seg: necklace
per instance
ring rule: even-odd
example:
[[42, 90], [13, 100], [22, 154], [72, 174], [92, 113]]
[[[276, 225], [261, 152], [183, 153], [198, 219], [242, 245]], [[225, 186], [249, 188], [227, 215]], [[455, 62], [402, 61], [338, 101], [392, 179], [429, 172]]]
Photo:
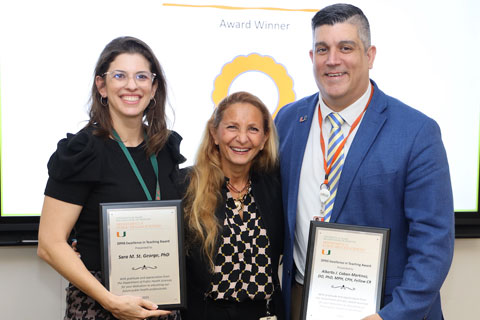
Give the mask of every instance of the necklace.
[[[244, 187], [240, 190], [236, 189], [230, 182], [228, 179], [227, 183], [227, 186], [230, 191], [238, 194], [236, 198], [234, 196], [234, 201], [236, 208], [239, 212], [243, 212], [245, 198], [249, 192], [248, 191], [249, 188], [251, 183], [249, 179], [248, 181]], [[242, 193], [246, 191], [247, 189], [246, 193], [242, 195]]]

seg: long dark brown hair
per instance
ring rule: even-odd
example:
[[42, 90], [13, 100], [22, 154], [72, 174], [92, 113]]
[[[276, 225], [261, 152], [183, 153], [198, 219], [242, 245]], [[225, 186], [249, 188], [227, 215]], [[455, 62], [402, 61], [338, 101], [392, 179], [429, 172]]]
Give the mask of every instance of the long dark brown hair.
[[[150, 63], [150, 72], [157, 74], [154, 81], [157, 83], [157, 89], [154, 96], [145, 110], [143, 119], [143, 123], [147, 134], [146, 153], [149, 155], [158, 153], [167, 141], [169, 133], [166, 122], [165, 106], [166, 102], [166, 83], [164, 73], [161, 66], [150, 47], [142, 41], [133, 37], [120, 37], [111, 41], [103, 50], [97, 62], [95, 69], [94, 79], [98, 76], [103, 77], [116, 57], [123, 53], [134, 54], [140, 54]], [[102, 98], [105, 105], [105, 99], [100, 94], [94, 81], [92, 87], [90, 102], [91, 104], [89, 112], [90, 119], [87, 125], [95, 127], [94, 134], [107, 137], [112, 135], [112, 121], [108, 107], [102, 105]]]

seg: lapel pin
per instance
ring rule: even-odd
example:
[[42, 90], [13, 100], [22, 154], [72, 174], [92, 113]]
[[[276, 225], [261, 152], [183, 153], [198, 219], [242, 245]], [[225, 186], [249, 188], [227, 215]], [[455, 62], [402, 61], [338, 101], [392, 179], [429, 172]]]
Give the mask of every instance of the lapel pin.
[[300, 123], [303, 122], [307, 120], [307, 115], [303, 115], [305, 116], [300, 117], [299, 121]]

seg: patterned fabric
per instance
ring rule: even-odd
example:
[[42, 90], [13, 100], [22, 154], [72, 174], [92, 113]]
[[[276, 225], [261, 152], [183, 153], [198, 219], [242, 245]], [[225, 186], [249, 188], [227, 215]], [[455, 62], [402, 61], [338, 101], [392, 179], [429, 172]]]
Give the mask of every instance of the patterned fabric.
[[[327, 167], [331, 167], [328, 177], [328, 181], [329, 189], [331, 194], [326, 204], [324, 221], [329, 222], [332, 213], [338, 185], [344, 162], [344, 154], [342, 142], [344, 141], [344, 136], [341, 127], [345, 121], [338, 113], [330, 113], [327, 117], [332, 126], [329, 137], [327, 159]], [[338, 155], [334, 160], [334, 155], [338, 154]], [[337, 153], [338, 148], [342, 149]]]
[[226, 208], [222, 236], [222, 243], [219, 248], [215, 261], [215, 266], [211, 284], [208, 294], [212, 299], [217, 300], [221, 299], [241, 302], [251, 300], [266, 300], [270, 298], [274, 290], [271, 263], [269, 252], [270, 243], [261, 218], [258, 214], [257, 207], [249, 188], [244, 200], [243, 213], [243, 221], [231, 193], [227, 192]]
[[[78, 289], [70, 283], [66, 290], [66, 297], [67, 307], [64, 320], [114, 320], [117, 319], [109, 312], [104, 309], [101, 305]], [[179, 311], [174, 311], [171, 315], [153, 318], [148, 318], [154, 320], [181, 320]], [[97, 280], [101, 281], [101, 272], [99, 271], [95, 272], [91, 271]]]

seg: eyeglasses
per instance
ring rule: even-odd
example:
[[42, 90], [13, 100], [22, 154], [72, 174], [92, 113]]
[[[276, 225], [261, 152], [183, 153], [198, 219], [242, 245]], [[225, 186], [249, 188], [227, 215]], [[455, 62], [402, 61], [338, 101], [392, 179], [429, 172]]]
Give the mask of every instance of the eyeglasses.
[[[152, 84], [157, 74], [144, 71], [136, 73], [132, 76], [137, 86], [144, 86], [142, 87], [148, 86]], [[113, 81], [118, 84], [123, 86], [127, 84], [129, 79], [129, 74], [124, 71], [118, 70], [114, 70], [109, 72], [105, 72], [102, 76], [107, 76]]]

